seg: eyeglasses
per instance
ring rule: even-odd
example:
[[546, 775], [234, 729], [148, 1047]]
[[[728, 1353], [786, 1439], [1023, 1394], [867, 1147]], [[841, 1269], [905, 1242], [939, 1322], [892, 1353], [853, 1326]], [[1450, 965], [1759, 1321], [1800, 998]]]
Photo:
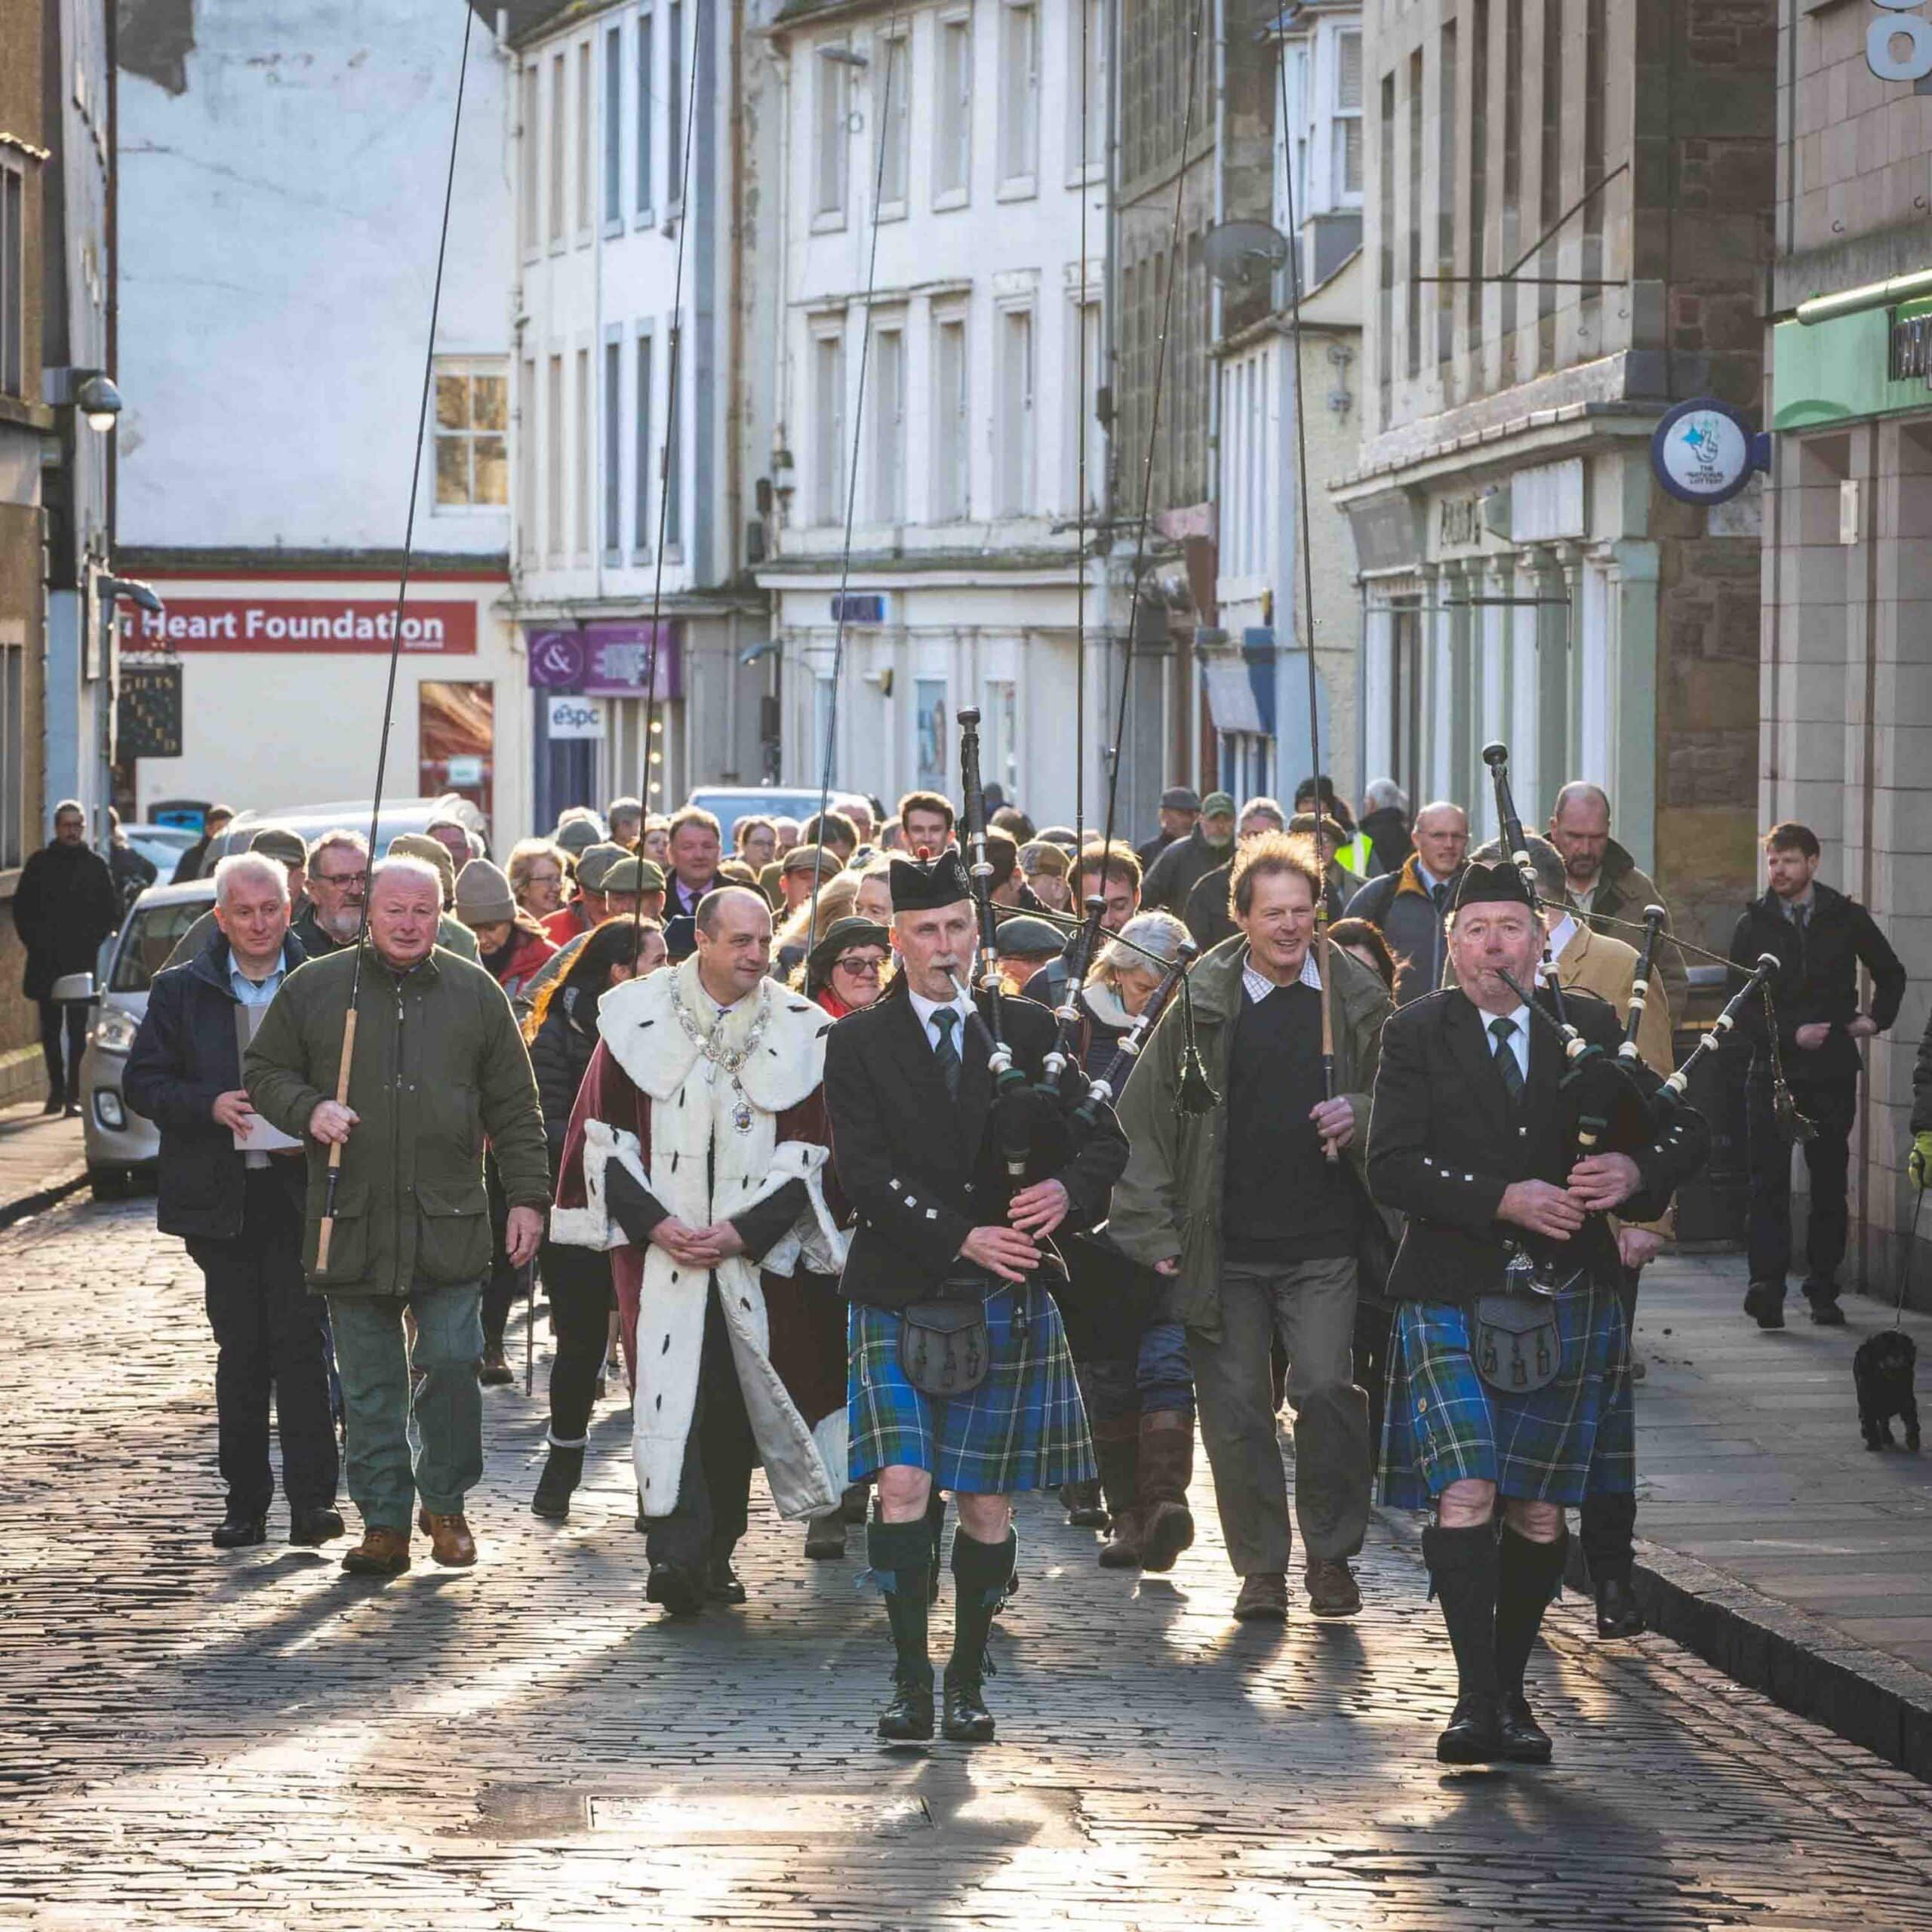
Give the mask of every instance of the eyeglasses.
[[526, 875], [526, 884], [530, 886], [557, 885], [561, 882], [561, 873], [553, 870], [540, 873], [533, 871]]
[[314, 871], [308, 875], [312, 881], [343, 886], [365, 884], [368, 876], [366, 869], [345, 874]]
[[852, 956], [840, 958], [835, 961], [835, 969], [857, 977], [875, 977], [883, 968], [884, 962], [881, 959], [869, 957]]

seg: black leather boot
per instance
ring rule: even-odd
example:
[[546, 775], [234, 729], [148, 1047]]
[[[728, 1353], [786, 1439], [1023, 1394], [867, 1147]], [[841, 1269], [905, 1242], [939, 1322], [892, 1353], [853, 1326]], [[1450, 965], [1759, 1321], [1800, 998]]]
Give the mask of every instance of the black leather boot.
[[211, 1534], [214, 1546], [225, 1549], [254, 1546], [266, 1542], [266, 1511], [253, 1512], [232, 1501], [227, 1505], [223, 1518]]
[[559, 1521], [568, 1520], [571, 1497], [580, 1480], [585, 1451], [583, 1447], [564, 1447], [551, 1442], [546, 1462], [531, 1504], [532, 1512], [541, 1518]]
[[933, 1672], [928, 1644], [931, 1540], [926, 1520], [890, 1524], [875, 1518], [866, 1530], [867, 1558], [885, 1603], [895, 1653], [893, 1696], [878, 1718], [878, 1735], [890, 1743], [924, 1741], [934, 1733]]
[[1595, 1584], [1596, 1625], [1598, 1636], [1605, 1638], [1627, 1638], [1643, 1634], [1648, 1626], [1628, 1576], [1611, 1575], [1600, 1578]]
[[1423, 1552], [1455, 1655], [1459, 1678], [1458, 1699], [1449, 1724], [1438, 1739], [1438, 1760], [1454, 1764], [1494, 1762], [1503, 1755], [1495, 1653], [1497, 1559], [1493, 1527], [1485, 1524], [1460, 1530], [1432, 1526], [1423, 1531]]
[[1546, 1607], [1560, 1591], [1567, 1547], [1567, 1529], [1552, 1543], [1534, 1543], [1506, 1524], [1501, 1533], [1497, 1561], [1495, 1626], [1495, 1671], [1500, 1701], [1500, 1726], [1503, 1756], [1510, 1762], [1549, 1763], [1552, 1755], [1552, 1741], [1535, 1719], [1524, 1696], [1523, 1677]]
[[1000, 1543], [983, 1543], [968, 1536], [962, 1528], [955, 1536], [952, 1555], [956, 1601], [954, 1645], [945, 1673], [943, 1734], [949, 1740], [970, 1743], [991, 1742], [995, 1736], [994, 1721], [983, 1700], [983, 1680], [993, 1671], [986, 1650], [992, 1623], [1014, 1571], [1017, 1540], [1011, 1530]]

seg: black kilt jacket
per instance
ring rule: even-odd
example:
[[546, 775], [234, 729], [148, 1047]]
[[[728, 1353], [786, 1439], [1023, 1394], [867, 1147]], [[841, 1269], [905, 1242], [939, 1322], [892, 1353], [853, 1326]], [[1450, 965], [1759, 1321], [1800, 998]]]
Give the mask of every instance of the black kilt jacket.
[[[857, 1215], [841, 1287], [848, 1300], [893, 1309], [930, 1297], [949, 1271], [973, 1226], [1004, 1223], [1011, 1189], [995, 1130], [989, 1031], [983, 1023], [966, 1028], [959, 1100], [951, 1099], [925, 1029], [901, 984], [872, 1005], [841, 1018], [827, 1035], [823, 1091], [838, 1183]], [[1069, 1193], [1069, 1211], [1059, 1232], [1072, 1235], [1105, 1220], [1114, 1183], [1126, 1166], [1128, 1144], [1110, 1107], [1090, 1131], [1071, 1121], [1086, 1085], [1070, 1067], [1056, 1100], [1041, 1100], [1025, 1181], [1058, 1179]], [[1057, 1030], [1051, 1013], [1035, 1002], [1011, 997], [1001, 1001], [1004, 1027], [1016, 1066], [1035, 1081]], [[1065, 1277], [1057, 1250], [1048, 1256], [1052, 1275]], [[974, 994], [984, 1023], [986, 996]]]
[[[1456, 987], [1426, 994], [1398, 1008], [1385, 1024], [1373, 1100], [1365, 1173], [1376, 1201], [1407, 1217], [1388, 1284], [1387, 1299], [1461, 1304], [1502, 1289], [1509, 1241], [1553, 1254], [1564, 1269], [1582, 1268], [1604, 1287], [1617, 1284], [1622, 1269], [1609, 1219], [1595, 1214], [1568, 1242], [1552, 1243], [1494, 1218], [1504, 1192], [1513, 1181], [1536, 1179], [1562, 1186], [1576, 1155], [1571, 1121], [1563, 1092], [1564, 1045], [1548, 1026], [1531, 1023], [1528, 1077], [1521, 1102], [1513, 1107], [1494, 1057], [1486, 1014]], [[1604, 1138], [1604, 1150], [1630, 1154], [1642, 1176], [1639, 1189], [1617, 1212], [1631, 1220], [1653, 1220], [1663, 1214], [1676, 1187], [1698, 1170], [1708, 1155], [1709, 1128], [1693, 1109], [1631, 1106]], [[1587, 1040], [1613, 1055], [1623, 1035], [1613, 1007], [1592, 995], [1565, 991], [1565, 1014]], [[1647, 1100], [1662, 1082], [1641, 1064], [1632, 1077]], [[1537, 989], [1538, 1006], [1552, 1010], [1548, 989]]]

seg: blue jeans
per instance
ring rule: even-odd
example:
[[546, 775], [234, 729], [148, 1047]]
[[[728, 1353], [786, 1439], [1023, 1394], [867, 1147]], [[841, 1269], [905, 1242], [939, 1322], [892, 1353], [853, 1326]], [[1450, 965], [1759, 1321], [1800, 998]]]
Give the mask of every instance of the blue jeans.
[[1166, 1411], [1192, 1416], [1195, 1406], [1194, 1383], [1185, 1329], [1179, 1321], [1155, 1321], [1143, 1330], [1135, 1352], [1131, 1356], [1097, 1358], [1082, 1364], [1082, 1391], [1090, 1407], [1090, 1421], [1097, 1423]]
[[417, 1324], [413, 1364], [426, 1373], [411, 1397], [411, 1354], [405, 1344], [401, 1302], [389, 1297], [330, 1297], [328, 1309], [346, 1414], [345, 1473], [349, 1494], [367, 1526], [409, 1531], [415, 1497], [433, 1514], [461, 1514], [466, 1494], [482, 1476], [481, 1400], [475, 1372], [482, 1352], [480, 1284], [417, 1287], [408, 1299]]

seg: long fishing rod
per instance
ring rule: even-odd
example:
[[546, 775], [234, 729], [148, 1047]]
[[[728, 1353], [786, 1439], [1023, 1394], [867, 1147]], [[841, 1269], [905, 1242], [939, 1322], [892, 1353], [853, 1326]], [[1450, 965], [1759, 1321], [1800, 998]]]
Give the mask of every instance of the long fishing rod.
[[[678, 205], [681, 210], [675, 256], [673, 302], [667, 364], [667, 398], [664, 435], [660, 448], [658, 470], [658, 521], [649, 641], [647, 648], [641, 795], [647, 824], [651, 808], [653, 758], [663, 759], [654, 749], [662, 595], [670, 498], [670, 451], [681, 428], [678, 413], [683, 327], [681, 303], [686, 235], [689, 223], [689, 187], [702, 36], [703, 0], [693, 11], [693, 35], [680, 167]], [[642, 876], [640, 864], [633, 917], [633, 961], [641, 943]], [[640, 15], [640, 31], [648, 31], [652, 15]], [[641, 828], [638, 851], [640, 859], [644, 848]], [[670, 17], [675, 24], [678, 13], [673, 8]], [[640, 407], [648, 406], [648, 398], [640, 398]]]
[[[1323, 812], [1318, 713], [1318, 684], [1315, 657], [1316, 624], [1309, 526], [1309, 486], [1302, 360], [1302, 252], [1295, 209], [1294, 171], [1294, 144], [1290, 137], [1285, 43], [1277, 61], [1281, 106], [1284, 211], [1288, 228], [1293, 385], [1298, 480], [1294, 540], [1300, 557], [1306, 646], [1308, 721], [1310, 743], [1310, 780], [1315, 786], [1315, 848], [1318, 869], [1326, 875], [1321, 855], [1320, 825]], [[1320, 982], [1321, 1054], [1324, 1101], [1334, 1097], [1334, 1052], [1331, 986], [1331, 954], [1326, 889], [1318, 889], [1314, 896], [1316, 958]], [[1331, 1164], [1339, 1160], [1337, 1143], [1324, 1139], [1324, 1155]]]
[[[474, 10], [464, 6], [464, 26], [422, 383], [397, 599], [393, 623], [368, 841], [368, 869], [356, 937], [348, 1006], [344, 1020], [335, 1095], [337, 1106], [346, 1107], [378, 842], [380, 815], [385, 783], [425, 446], [435, 355]], [[330, 1147], [323, 1214], [319, 1224], [315, 1266], [318, 1275], [328, 1269], [344, 1143], [338, 1140]]]
[[885, 158], [891, 134], [891, 103], [895, 57], [900, 45], [901, 8], [896, 3], [888, 24], [884, 44], [884, 72], [875, 155], [869, 248], [857, 397], [854, 402], [851, 454], [846, 479], [846, 500], [839, 586], [834, 605], [835, 640], [818, 813], [819, 835], [814, 854], [813, 884], [807, 934], [808, 945], [817, 935], [820, 892], [826, 871], [824, 835], [836, 749], [838, 703], [848, 623], [848, 595], [864, 408], [873, 325], [873, 310]]

